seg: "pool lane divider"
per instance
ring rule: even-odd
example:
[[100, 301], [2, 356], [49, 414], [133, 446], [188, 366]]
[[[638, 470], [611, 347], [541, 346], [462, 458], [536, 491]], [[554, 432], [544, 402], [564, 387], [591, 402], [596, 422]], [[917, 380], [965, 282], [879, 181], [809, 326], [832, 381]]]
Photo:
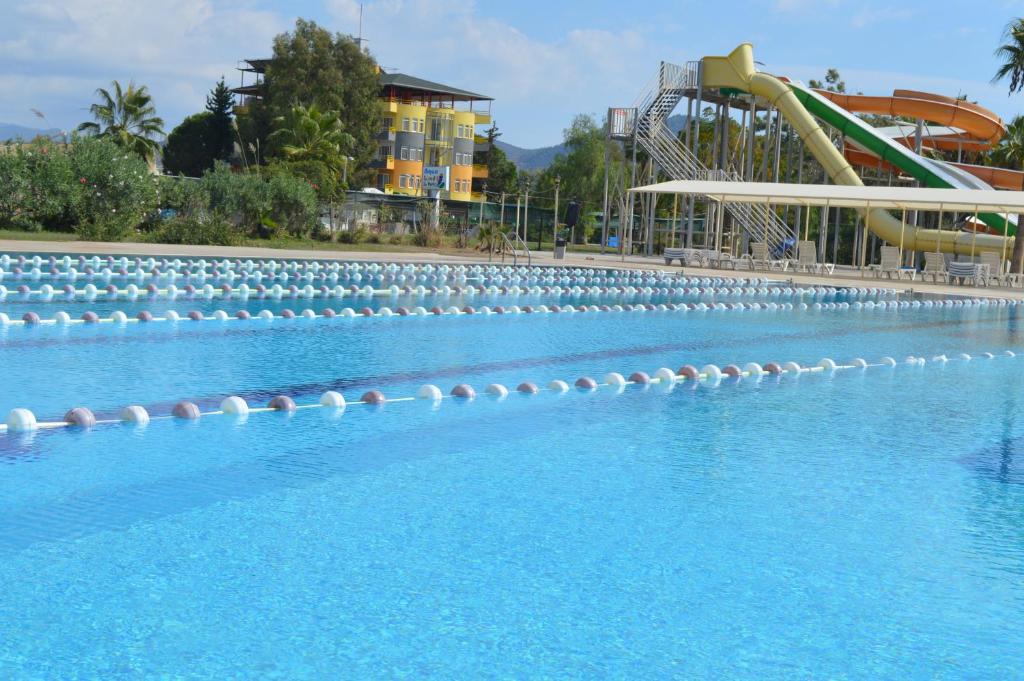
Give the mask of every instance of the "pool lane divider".
[[[142, 406], [133, 405], [122, 408], [117, 419], [98, 420], [89, 408], [80, 406], [68, 410], [61, 421], [39, 421], [33, 412], [24, 408], [13, 408], [0, 428], [0, 433], [10, 434], [61, 428], [89, 429], [97, 426], [122, 423], [142, 426], [153, 420], [198, 420], [205, 417], [225, 415], [243, 416], [271, 412], [293, 413], [304, 409], [329, 409], [341, 414], [349, 406], [378, 407], [395, 403], [425, 401], [437, 405], [448, 399], [471, 401], [477, 399], [477, 393], [471, 384], [459, 383], [446, 394], [435, 384], [422, 385], [413, 396], [389, 398], [379, 390], [368, 390], [356, 401], [350, 402], [338, 391], [326, 390], [316, 403], [298, 405], [289, 395], [274, 396], [265, 407], [252, 407], [240, 396], [230, 396], [223, 399], [217, 410], [204, 412], [193, 402], [183, 401], [176, 403], [169, 414], [153, 416]], [[658, 386], [669, 391], [682, 382], [695, 387], [702, 384], [716, 387], [725, 382], [738, 382], [744, 379], [762, 380], [766, 376], [788, 376], [796, 378], [806, 374], [833, 374], [840, 371], [861, 370], [878, 367], [893, 368], [900, 363], [887, 355], [873, 364], [857, 357], [848, 364], [839, 364], [830, 358], [824, 358], [812, 366], [802, 366], [795, 362], [768, 362], [763, 366], [752, 361], [743, 365], [731, 364], [721, 367], [710, 363], [698, 369], [695, 365], [685, 364], [676, 371], [662, 366], [651, 375], [641, 371], [633, 372], [628, 378], [617, 372], [609, 372], [600, 380], [587, 376], [577, 378], [572, 384], [560, 379], [552, 380], [542, 387], [532, 382], [521, 382], [513, 391], [524, 396], [536, 395], [541, 392], [566, 393], [573, 389], [585, 393], [607, 388], [621, 394], [627, 386]], [[940, 354], [932, 357], [931, 363], [943, 365], [949, 362], [970, 361], [975, 357], [965, 352], [951, 355]], [[484, 395], [497, 400], [506, 399], [512, 391], [502, 384], [492, 383], [483, 390]], [[903, 360], [904, 365], [922, 367], [927, 363], [926, 358], [910, 355]], [[998, 356], [993, 352], [981, 352], [976, 357], [992, 360]], [[1017, 353], [1006, 349], [998, 357], [1015, 358]]]
[[373, 318], [524, 314], [622, 312], [754, 311], [759, 310], [781, 311], [790, 310], [888, 310], [945, 307], [1013, 307], [1024, 305], [1024, 300], [1001, 298], [974, 298], [917, 301], [879, 301], [824, 303], [753, 302], [705, 303], [649, 303], [601, 305], [539, 305], [479, 307], [435, 306], [428, 310], [424, 306], [373, 309], [365, 306], [359, 310], [349, 307], [336, 311], [332, 308], [326, 308], [319, 313], [307, 307], [297, 314], [292, 310], [286, 309], [277, 314], [265, 309], [255, 314], [243, 309], [232, 315], [221, 309], [208, 314], [198, 310], [191, 310], [185, 315], [171, 309], [158, 317], [145, 310], [131, 316], [122, 311], [114, 311], [110, 317], [102, 318], [90, 310], [75, 319], [64, 311], [57, 312], [53, 318], [43, 319], [34, 311], [24, 313], [20, 319], [11, 319], [6, 313], [0, 313], [0, 327], [57, 325], [64, 326], [91, 324], [119, 324], [192, 321], [231, 321], [293, 319]]
[[686, 295], [802, 297], [829, 295], [844, 297], [895, 295], [896, 289], [868, 288], [795, 287], [779, 285], [737, 286], [602, 286], [590, 285], [474, 286], [391, 286], [387, 288], [374, 288], [370, 286], [298, 286], [293, 284], [286, 287], [277, 284], [267, 287], [262, 285], [233, 287], [227, 284], [217, 287], [207, 284], [199, 288], [188, 284], [180, 289], [173, 285], [160, 288], [153, 284], [141, 288], [133, 284], [121, 288], [111, 285], [101, 289], [91, 284], [81, 289], [75, 289], [68, 285], [59, 290], [47, 284], [35, 291], [22, 284], [12, 293], [0, 284], [0, 303], [10, 297], [16, 302], [26, 302], [35, 297], [41, 303], [59, 302], [92, 301], [101, 296], [106, 300], [174, 300], [180, 297], [191, 299], [250, 299], [380, 297], [443, 295], [505, 295], [509, 296], [532, 295]]

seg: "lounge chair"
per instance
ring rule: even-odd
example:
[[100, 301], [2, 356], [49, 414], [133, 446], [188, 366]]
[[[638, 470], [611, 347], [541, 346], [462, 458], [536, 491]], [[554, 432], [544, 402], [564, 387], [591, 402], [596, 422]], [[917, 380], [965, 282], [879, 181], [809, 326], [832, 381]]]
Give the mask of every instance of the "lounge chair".
[[789, 260], [779, 260], [771, 258], [767, 243], [763, 242], [751, 242], [750, 247], [751, 251], [750, 258], [752, 269], [764, 269], [766, 270], [779, 269], [783, 271], [788, 270]]
[[1002, 285], [1006, 284], [1008, 279], [1005, 268], [1005, 263], [1000, 254], [993, 252], [982, 252], [979, 257], [980, 264], [988, 266], [988, 272], [987, 276], [990, 282], [993, 281], [998, 285]]
[[736, 269], [737, 260], [733, 258], [732, 254], [727, 252], [709, 251], [708, 256], [709, 263], [714, 267]]
[[672, 264], [673, 260], [679, 260], [681, 266], [685, 266], [688, 253], [686, 252], [693, 249], [677, 248], [665, 248], [663, 251], [663, 256], [665, 261], [665, 265], [668, 266]]
[[912, 268], [904, 267], [901, 263], [901, 254], [899, 248], [891, 246], [882, 246], [880, 253], [880, 264], [871, 267], [875, 272], [876, 278], [886, 275], [891, 280], [895, 274], [896, 279], [901, 279], [905, 273], [911, 281], [915, 278], [916, 271]]
[[947, 266], [947, 272], [949, 281], [959, 280], [960, 283], [965, 284], [969, 283], [975, 286], [988, 285], [989, 269], [987, 265], [973, 262], [950, 262]]
[[834, 264], [828, 263], [819, 263], [817, 260], [817, 247], [814, 241], [807, 240], [798, 242], [798, 252], [797, 269], [798, 271], [802, 269], [809, 272], [819, 273], [826, 272], [831, 275], [834, 271]]
[[940, 276], [943, 281], [948, 282], [948, 273], [946, 263], [945, 254], [934, 252], [925, 252], [925, 260], [924, 267], [921, 273], [923, 279], [927, 276], [931, 276], [934, 282], [938, 283]]

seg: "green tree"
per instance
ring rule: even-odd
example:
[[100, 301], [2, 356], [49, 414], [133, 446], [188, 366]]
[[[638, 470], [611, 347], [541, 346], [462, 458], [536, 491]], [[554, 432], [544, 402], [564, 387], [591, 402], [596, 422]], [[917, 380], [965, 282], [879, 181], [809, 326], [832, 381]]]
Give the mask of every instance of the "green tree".
[[264, 99], [253, 111], [252, 134], [259, 134], [266, 129], [266, 122], [287, 116], [297, 103], [309, 108], [315, 104], [321, 112], [338, 112], [342, 130], [354, 138], [349, 153], [355, 160], [350, 171], [358, 182], [368, 182], [372, 173], [368, 166], [376, 146], [373, 138], [378, 130], [380, 85], [376, 61], [350, 37], [331, 33], [314, 22], [298, 19], [292, 32], [279, 35], [274, 40], [273, 55], [267, 66], [264, 83]]
[[286, 114], [275, 119], [275, 129], [268, 139], [272, 144], [274, 150], [290, 161], [318, 161], [336, 173], [342, 173], [346, 160], [346, 152], [354, 146], [355, 142], [352, 136], [344, 131], [338, 114], [333, 111], [322, 111], [315, 103], [307, 107], [299, 104], [292, 107]]
[[163, 120], [157, 116], [147, 86], [137, 86], [131, 81], [125, 90], [118, 81], [112, 81], [112, 91], [102, 88], [97, 89], [98, 102], [91, 105], [89, 110], [95, 120], [80, 124], [77, 130], [103, 138], [109, 139], [122, 148], [139, 155], [153, 168], [155, 155], [159, 148], [157, 138], [164, 136]]
[[846, 85], [837, 69], [833, 68], [828, 68], [823, 82], [813, 79], [809, 80], [809, 87], [816, 89], [822, 89], [833, 92], [842, 93], [846, 93]]
[[[1018, 18], [1010, 22], [1003, 31], [1003, 43], [995, 51], [995, 56], [1002, 62], [993, 78], [993, 83], [1009, 78], [1009, 94], [1019, 93], [1024, 87], [1024, 19]], [[999, 152], [1005, 162], [1015, 168], [1024, 168], [1024, 154], [1020, 153], [1019, 139], [1014, 140], [1015, 133], [1014, 126], [1021, 120], [1018, 116], [1011, 124], [1007, 134], [1000, 146], [1004, 149]], [[1010, 264], [1012, 272], [1021, 272], [1024, 261], [1024, 235], [1019, 235], [1015, 238]], [[1017, 222], [1019, 230], [1024, 227], [1024, 216], [1018, 215]]]
[[165, 172], [175, 175], [180, 174], [190, 177], [200, 177], [206, 170], [211, 169], [218, 158], [217, 134], [214, 128], [214, 116], [209, 112], [202, 112], [186, 117], [183, 122], [171, 131], [164, 149], [163, 162]]
[[215, 159], [226, 161], [232, 156], [234, 146], [233, 133], [233, 112], [234, 100], [231, 92], [222, 76], [206, 99], [206, 111], [210, 113], [211, 149]]
[[[556, 180], [560, 183], [560, 200], [558, 221], [563, 222], [567, 205], [574, 200], [580, 204], [580, 217], [576, 230], [577, 241], [585, 243], [595, 225], [593, 213], [602, 209], [603, 201], [606, 139], [604, 128], [590, 115], [582, 114], [576, 116], [563, 135], [565, 153], [557, 155], [550, 165], [542, 172], [537, 184], [537, 193], [546, 196], [552, 196]], [[613, 146], [614, 152], [610, 157], [610, 174], [620, 176], [623, 162], [619, 148]]]
[[508, 159], [504, 151], [496, 145], [496, 139], [502, 135], [495, 124], [486, 131], [489, 145], [487, 160], [488, 172], [487, 184], [489, 192], [496, 193], [506, 192], [511, 193], [516, 190], [518, 178], [518, 172], [514, 163]]

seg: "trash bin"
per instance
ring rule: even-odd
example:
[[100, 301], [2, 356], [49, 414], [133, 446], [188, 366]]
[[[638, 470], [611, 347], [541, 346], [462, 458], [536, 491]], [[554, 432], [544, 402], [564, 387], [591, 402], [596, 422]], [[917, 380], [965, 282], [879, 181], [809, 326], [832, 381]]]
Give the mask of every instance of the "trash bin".
[[554, 259], [563, 260], [565, 256], [567, 240], [563, 238], [559, 238], [555, 240]]

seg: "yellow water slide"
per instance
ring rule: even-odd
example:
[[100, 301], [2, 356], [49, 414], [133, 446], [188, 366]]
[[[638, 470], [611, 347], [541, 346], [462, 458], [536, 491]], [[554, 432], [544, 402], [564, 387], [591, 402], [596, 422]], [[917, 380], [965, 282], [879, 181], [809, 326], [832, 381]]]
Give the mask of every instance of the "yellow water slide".
[[[768, 101], [779, 110], [835, 183], [852, 186], [863, 186], [861, 179], [785, 82], [775, 77], [755, 70], [751, 44], [743, 43], [725, 57], [704, 57], [703, 62], [703, 83], [706, 88], [729, 88], [747, 92]], [[958, 231], [943, 231], [919, 228], [902, 222], [883, 209], [872, 209], [868, 215], [866, 210], [858, 209], [869, 230], [890, 244], [917, 251], [937, 251], [970, 255], [983, 250], [1008, 254], [1012, 248], [1013, 238], [984, 234], [970, 234]]]

